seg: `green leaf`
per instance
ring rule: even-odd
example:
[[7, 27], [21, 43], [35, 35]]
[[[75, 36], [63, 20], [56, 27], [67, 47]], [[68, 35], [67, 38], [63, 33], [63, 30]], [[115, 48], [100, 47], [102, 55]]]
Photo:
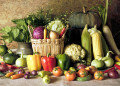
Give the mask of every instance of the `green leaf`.
[[24, 25], [25, 24], [25, 20], [23, 19], [16, 19], [12, 20], [12, 22], [18, 25]]
[[11, 31], [11, 27], [5, 26], [7, 27], [5, 27], [0, 30], [0, 34], [1, 33], [5, 34]]
[[14, 40], [19, 34], [19, 29], [13, 29], [12, 32]]
[[1, 36], [6, 42], [11, 43], [13, 40], [13, 38], [9, 36]]

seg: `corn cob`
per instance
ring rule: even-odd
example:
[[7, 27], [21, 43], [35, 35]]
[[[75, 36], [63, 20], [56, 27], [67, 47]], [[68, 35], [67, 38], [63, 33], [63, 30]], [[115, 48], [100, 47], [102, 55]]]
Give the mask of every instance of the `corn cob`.
[[101, 37], [102, 37], [100, 33], [99, 34], [99, 29], [98, 31], [95, 24], [94, 28], [90, 29], [89, 31], [91, 35], [92, 39], [92, 40], [93, 54], [95, 59], [99, 59], [104, 56], [103, 54], [102, 41]]
[[83, 48], [85, 49], [86, 53], [85, 60], [86, 58], [87, 65], [90, 65], [92, 60], [91, 46], [91, 37], [88, 31], [87, 24], [86, 24], [84, 29], [83, 30], [81, 37], [81, 43]]

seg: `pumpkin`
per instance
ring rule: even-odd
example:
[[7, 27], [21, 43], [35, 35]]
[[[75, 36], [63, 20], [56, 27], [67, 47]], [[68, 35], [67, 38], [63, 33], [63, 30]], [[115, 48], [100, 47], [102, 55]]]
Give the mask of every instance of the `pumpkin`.
[[86, 24], [88, 24], [89, 29], [90, 28], [95, 27], [93, 26], [97, 24], [98, 29], [99, 28], [101, 24], [101, 19], [98, 13], [91, 11], [87, 11], [87, 13], [84, 6], [83, 8], [83, 12], [76, 12], [71, 14], [69, 18], [69, 23], [71, 27], [75, 28], [79, 28], [83, 29]]

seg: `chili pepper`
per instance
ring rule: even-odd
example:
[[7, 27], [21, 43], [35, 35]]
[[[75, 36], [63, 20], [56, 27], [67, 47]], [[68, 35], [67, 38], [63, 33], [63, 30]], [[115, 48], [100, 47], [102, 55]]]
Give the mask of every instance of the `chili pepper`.
[[46, 75], [43, 77], [43, 82], [47, 84], [49, 84], [51, 80], [50, 76]]
[[1, 72], [0, 73], [0, 77], [5, 76], [5, 73]]
[[41, 58], [42, 65], [44, 70], [47, 71], [53, 72], [52, 71], [53, 69], [56, 65], [56, 59], [52, 56], [48, 56], [51, 54], [48, 54], [48, 55]]
[[[12, 65], [6, 64], [8, 67], [10, 69], [18, 69], [18, 67]], [[1, 64], [5, 64], [4, 62], [1, 62]]]
[[107, 73], [112, 70], [115, 70], [115, 67], [111, 67], [113, 68], [110, 68], [104, 71], [104, 73]]
[[6, 75], [4, 76], [8, 78], [14, 74], [14, 72], [10, 72], [6, 74]]
[[44, 39], [48, 38], [47, 37], [47, 29], [45, 27], [44, 32]]
[[65, 30], [67, 29], [63, 28], [60, 34], [60, 39], [62, 37], [65, 32]]
[[114, 66], [118, 69], [120, 70], [120, 66], [116, 64]]
[[38, 75], [42, 78], [46, 75], [51, 75], [51, 72], [47, 71], [40, 71], [39, 70]]

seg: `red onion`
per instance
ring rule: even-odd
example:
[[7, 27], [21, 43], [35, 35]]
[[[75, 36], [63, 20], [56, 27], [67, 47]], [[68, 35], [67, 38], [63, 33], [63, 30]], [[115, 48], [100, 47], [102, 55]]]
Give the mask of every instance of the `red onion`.
[[33, 32], [33, 38], [36, 39], [43, 39], [44, 37], [44, 27], [40, 26], [38, 27], [36, 27]]

